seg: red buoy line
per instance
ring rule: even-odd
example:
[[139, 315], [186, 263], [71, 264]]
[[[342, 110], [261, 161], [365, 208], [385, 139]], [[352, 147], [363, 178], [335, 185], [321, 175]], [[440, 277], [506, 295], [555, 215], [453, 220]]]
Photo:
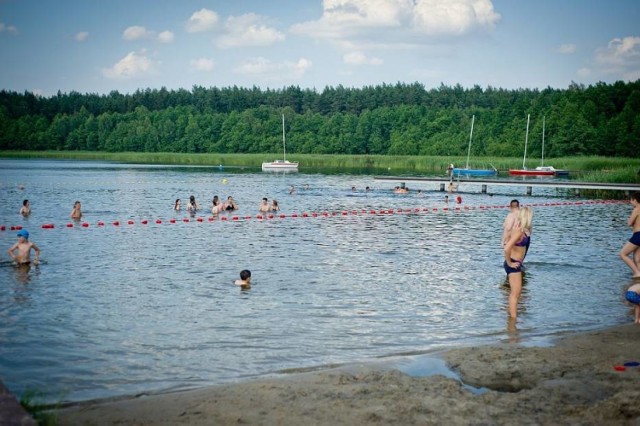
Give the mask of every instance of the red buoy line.
[[[286, 214], [282, 213], [260, 213], [255, 215], [211, 216], [185, 217], [181, 219], [172, 218], [165, 220], [160, 218], [153, 220], [143, 219], [138, 222], [131, 220], [121, 221], [117, 220], [109, 222], [99, 220], [93, 225], [88, 222], [68, 222], [60, 227], [52, 223], [41, 224], [41, 229], [49, 229], [83, 227], [82, 228], [111, 226], [116, 227], [132, 226], [138, 223], [142, 225], [156, 224], [157, 225], [195, 222], [199, 223], [208, 222], [231, 222], [255, 220], [261, 221], [279, 219], [316, 218], [362, 216], [377, 216], [399, 214], [416, 214], [434, 212], [456, 212], [476, 210], [484, 211], [494, 209], [508, 209], [509, 205], [490, 205], [468, 206], [457, 205], [450, 207], [425, 207], [386, 209], [357, 209], [337, 211], [307, 212]], [[590, 201], [531, 203], [522, 206], [539, 207], [576, 206], [583, 205], [606, 204], [618, 204], [629, 203], [625, 200], [588, 200]], [[24, 229], [22, 225], [16, 225], [12, 226], [0, 225], [0, 231]]]

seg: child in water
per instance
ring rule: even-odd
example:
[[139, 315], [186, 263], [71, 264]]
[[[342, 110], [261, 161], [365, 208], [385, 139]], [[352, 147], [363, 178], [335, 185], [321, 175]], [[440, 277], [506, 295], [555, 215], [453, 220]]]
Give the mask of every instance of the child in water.
[[251, 287], [251, 272], [248, 270], [242, 270], [240, 273], [240, 280], [237, 280], [233, 283], [238, 286], [239, 286], [243, 289], [247, 289]]
[[640, 324], [640, 283], [638, 284], [634, 284], [629, 287], [626, 293], [626, 300], [634, 305], [635, 317], [634, 323]]
[[31, 250], [33, 249], [35, 253], [35, 257], [33, 261], [33, 265], [37, 265], [39, 262], [40, 249], [33, 243], [28, 241], [29, 233], [27, 230], [23, 229], [17, 233], [18, 241], [8, 249], [8, 253], [14, 262], [19, 265], [25, 265], [31, 263], [30, 254]]

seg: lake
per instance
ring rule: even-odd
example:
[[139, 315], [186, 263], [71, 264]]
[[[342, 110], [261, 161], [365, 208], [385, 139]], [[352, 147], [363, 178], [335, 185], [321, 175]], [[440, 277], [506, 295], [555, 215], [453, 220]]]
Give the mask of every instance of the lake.
[[[534, 208], [534, 228], [518, 322], [518, 338], [533, 341], [568, 331], [588, 330], [632, 321], [632, 309], [624, 304], [623, 293], [632, 275], [616, 254], [631, 234], [625, 222], [631, 210], [629, 203], [589, 203], [565, 191], [535, 189], [533, 196], [524, 196], [524, 188], [499, 187], [494, 195], [462, 192], [462, 205], [447, 204], [435, 184], [410, 184], [410, 194], [393, 194], [393, 183], [376, 181], [370, 175], [306, 174], [271, 174], [253, 170], [198, 167], [153, 166], [46, 160], [0, 160], [0, 225], [25, 227], [42, 251], [42, 264], [25, 271], [13, 267], [5, 250], [16, 241], [16, 231], [0, 231], [4, 257], [0, 269], [0, 378], [17, 396], [30, 389], [51, 403], [200, 387], [293, 370], [437, 351], [448, 347], [496, 342], [514, 337], [507, 329], [507, 294], [500, 241], [505, 207], [513, 197]], [[212, 195], [235, 197], [240, 210], [208, 222]], [[278, 199], [284, 218], [256, 219], [261, 198]], [[186, 204], [191, 193], [205, 209], [194, 217], [171, 210], [177, 197]], [[252, 270], [253, 288], [244, 291], [232, 284], [243, 268]], [[74, 223], [68, 218], [75, 200], [82, 201], [83, 221]], [[33, 214], [24, 220], [18, 213], [24, 199], [31, 200]], [[50, 222], [54, 229], [41, 229]]]

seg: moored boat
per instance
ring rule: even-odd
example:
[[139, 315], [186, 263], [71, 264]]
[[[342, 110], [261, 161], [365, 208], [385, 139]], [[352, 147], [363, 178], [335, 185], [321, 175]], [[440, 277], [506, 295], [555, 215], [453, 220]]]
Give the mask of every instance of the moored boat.
[[271, 162], [262, 162], [262, 171], [298, 171], [299, 162], [291, 162], [286, 160], [286, 146], [284, 113], [282, 116], [282, 129], [283, 151], [283, 160], [275, 160]]
[[451, 172], [453, 176], [458, 176], [462, 175], [469, 176], [489, 176], [497, 174], [498, 171], [492, 165], [492, 169], [477, 169], [469, 168], [469, 162], [473, 131], [475, 118], [473, 114], [472, 119], [468, 148], [468, 152], [466, 164], [465, 168], [460, 168], [452, 167]]

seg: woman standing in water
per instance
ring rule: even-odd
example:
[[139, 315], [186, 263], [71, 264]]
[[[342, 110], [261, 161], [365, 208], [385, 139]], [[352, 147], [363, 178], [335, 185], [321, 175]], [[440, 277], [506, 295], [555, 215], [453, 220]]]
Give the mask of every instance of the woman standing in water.
[[533, 212], [530, 207], [524, 207], [519, 210], [518, 219], [516, 225], [512, 230], [509, 239], [506, 243], [504, 249], [504, 258], [505, 256], [504, 268], [507, 274], [510, 288], [509, 303], [508, 311], [510, 316], [514, 321], [517, 317], [517, 307], [521, 292], [522, 286], [522, 273], [523, 261], [526, 254], [529, 243], [531, 232]]

